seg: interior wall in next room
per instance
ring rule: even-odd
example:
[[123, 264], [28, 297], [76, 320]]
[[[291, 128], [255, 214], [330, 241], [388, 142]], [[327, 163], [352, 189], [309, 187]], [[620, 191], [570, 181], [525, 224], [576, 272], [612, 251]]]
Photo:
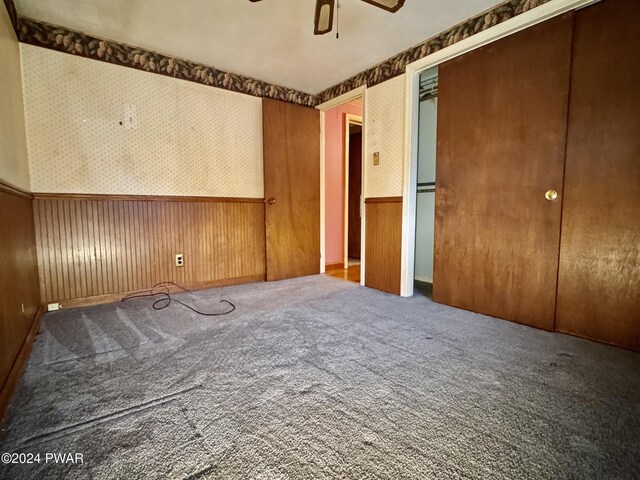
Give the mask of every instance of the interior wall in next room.
[[344, 212], [345, 190], [345, 154], [344, 150], [345, 128], [345, 115], [350, 114], [362, 117], [362, 104], [348, 103], [329, 110], [325, 112], [325, 263], [329, 265], [343, 262], [344, 256]]

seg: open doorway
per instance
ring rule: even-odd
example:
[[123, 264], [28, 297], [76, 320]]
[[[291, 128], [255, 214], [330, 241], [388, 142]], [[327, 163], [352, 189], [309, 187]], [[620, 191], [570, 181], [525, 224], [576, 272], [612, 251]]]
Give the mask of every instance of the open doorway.
[[325, 228], [325, 273], [342, 279], [361, 283], [361, 259], [362, 243], [361, 239], [362, 225], [362, 147], [363, 139], [362, 110], [362, 99], [360, 97], [325, 111], [324, 118]]
[[416, 295], [423, 295], [431, 298], [433, 282], [434, 248], [435, 216], [436, 160], [437, 128], [438, 84], [438, 70], [437, 66], [422, 73], [420, 77], [419, 106], [418, 133], [418, 155], [416, 197], [416, 223], [415, 244], [414, 291]]
[[346, 125], [345, 132], [345, 217], [344, 259], [345, 269], [350, 270], [349, 277], [356, 278], [359, 283], [361, 256], [361, 230], [362, 208], [362, 117], [349, 114], [345, 114], [345, 121]]

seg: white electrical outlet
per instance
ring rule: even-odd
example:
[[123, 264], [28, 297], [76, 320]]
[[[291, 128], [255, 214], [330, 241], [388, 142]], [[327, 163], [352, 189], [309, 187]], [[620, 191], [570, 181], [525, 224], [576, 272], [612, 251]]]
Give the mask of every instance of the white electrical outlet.
[[177, 267], [181, 267], [184, 266], [184, 259], [183, 254], [176, 254], [175, 257], [175, 262]]
[[47, 310], [48, 312], [55, 311], [59, 310], [61, 307], [60, 303], [51, 303], [47, 305]]

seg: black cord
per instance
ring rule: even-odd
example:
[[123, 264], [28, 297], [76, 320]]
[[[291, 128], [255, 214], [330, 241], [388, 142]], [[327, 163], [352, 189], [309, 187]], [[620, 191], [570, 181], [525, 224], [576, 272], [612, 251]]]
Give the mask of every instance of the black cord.
[[338, 0], [336, 0], [336, 39], [339, 39], [339, 15], [340, 1]]
[[[136, 293], [128, 295], [122, 298], [120, 302], [136, 298], [142, 298], [162, 296], [162, 298], [155, 300], [152, 306], [155, 310], [162, 310], [168, 307], [173, 302], [177, 303], [191, 310], [197, 314], [204, 316], [219, 316], [228, 314], [234, 311], [236, 307], [233, 303], [225, 299], [222, 300], [218, 303], [226, 303], [231, 306], [230, 310], [223, 312], [218, 312], [210, 313], [202, 312], [193, 307], [174, 298], [170, 295], [169, 286], [170, 285], [174, 286], [186, 292], [191, 293], [191, 291], [173, 282], [167, 281], [155, 284], [151, 289], [141, 290], [141, 292], [150, 292], [148, 293]], [[153, 292], [157, 288], [164, 288], [166, 291], [157, 292]]]

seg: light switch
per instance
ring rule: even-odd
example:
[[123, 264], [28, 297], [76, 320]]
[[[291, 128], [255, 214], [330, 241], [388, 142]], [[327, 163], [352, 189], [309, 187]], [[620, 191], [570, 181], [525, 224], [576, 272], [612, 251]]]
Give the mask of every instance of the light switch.
[[379, 159], [380, 155], [379, 152], [374, 152], [373, 155], [373, 165], [375, 166], [379, 165], [380, 157]]
[[137, 112], [135, 104], [124, 104], [124, 119], [123, 124], [126, 129], [131, 130], [135, 129], [137, 125]]

